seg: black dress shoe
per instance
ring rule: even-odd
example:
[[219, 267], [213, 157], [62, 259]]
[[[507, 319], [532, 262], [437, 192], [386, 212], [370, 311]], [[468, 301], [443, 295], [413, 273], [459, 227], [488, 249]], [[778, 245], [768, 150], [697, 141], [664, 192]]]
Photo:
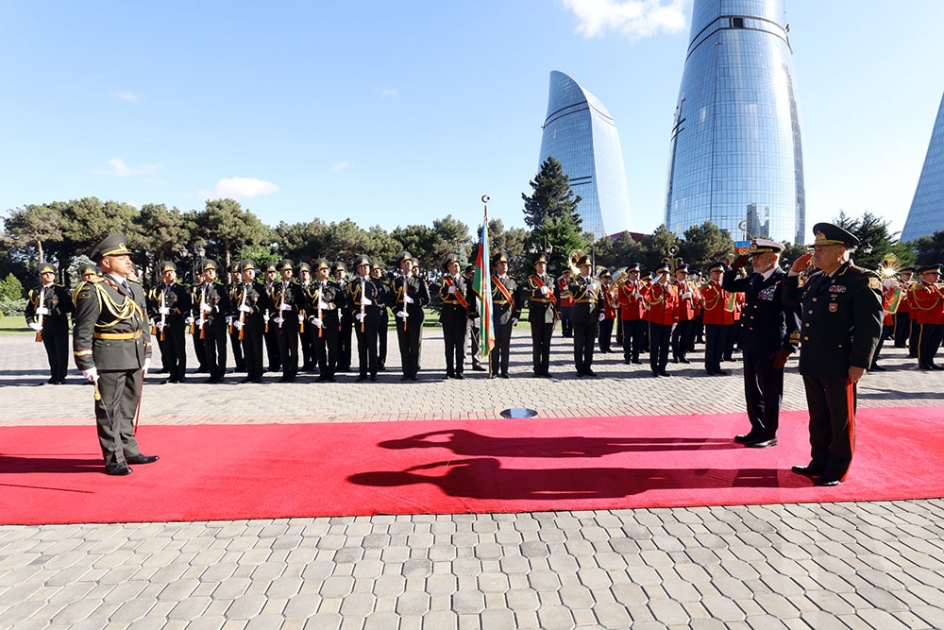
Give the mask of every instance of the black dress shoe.
[[447, 379], [454, 378], [455, 376], [455, 374], [451, 372], [447, 372], [443, 378], [444, 380]]
[[930, 368], [933, 370], [944, 370], [944, 366], [943, 366], [936, 364], [932, 364], [934, 363], [930, 364]]
[[659, 377], [660, 375], [661, 374], [657, 371], [653, 371], [652, 374], [653, 377]]
[[579, 378], [584, 376], [584, 372], [582, 370], [578, 370], [575, 375]]
[[413, 374], [409, 377], [411, 381], [418, 381], [418, 377], [417, 374]]
[[814, 485], [818, 486], [827, 487], [832, 487], [840, 485], [841, 481], [836, 479], [828, 479], [821, 477], [815, 481]]
[[362, 374], [357, 377], [357, 382], [361, 382], [366, 380], [367, 379], [367, 375], [366, 374]]
[[371, 376], [370, 374], [370, 380], [371, 382], [375, 382], [378, 380], [378, 376], [376, 374], [372, 374]]
[[638, 364], [637, 365], [644, 363], [640, 360], [635, 359], [631, 362], [634, 364]]
[[794, 473], [806, 476], [814, 477], [819, 476], [822, 472], [821, 470], [814, 468], [810, 466], [793, 466], [791, 469]]
[[748, 434], [736, 435], [733, 440], [737, 443], [746, 444], [755, 440], [756, 440], [756, 436], [749, 433]]
[[106, 466], [106, 474], [114, 476], [123, 476], [131, 474], [133, 472], [130, 467], [123, 463], [117, 464], [110, 464]]
[[876, 365], [872, 365], [869, 371], [873, 371], [882, 372], [887, 371], [887, 368], [885, 368], [879, 365], [875, 364]]
[[679, 358], [678, 361], [679, 362], [683, 364], [689, 364], [692, 362], [686, 358]]
[[463, 374], [461, 373], [456, 373], [454, 378], [457, 380], [462, 380], [465, 378]]
[[669, 377], [672, 376], [671, 374], [664, 370], [660, 370], [662, 371], [659, 371], [659, 376], [665, 377]]
[[510, 377], [511, 376], [507, 373], [503, 373], [499, 376], [503, 379], [509, 379]]
[[141, 465], [153, 463], [159, 460], [159, 456], [154, 455], [152, 456], [148, 456], [141, 454], [136, 456], [127, 457], [126, 460], [129, 464]]
[[766, 448], [776, 446], [778, 443], [777, 438], [762, 438], [756, 439], [746, 443], [746, 446], [750, 448]]
[[588, 369], [584, 371], [584, 375], [591, 377], [597, 377], [597, 373], [595, 373], [592, 369]]
[[[406, 381], [410, 380], [410, 376], [405, 374], [401, 376], [400, 380], [402, 381]], [[444, 380], [448, 378], [448, 376], [447, 376], [443, 378], [445, 379]]]
[[486, 369], [480, 365], [473, 365], [472, 370], [475, 371], [486, 371]]

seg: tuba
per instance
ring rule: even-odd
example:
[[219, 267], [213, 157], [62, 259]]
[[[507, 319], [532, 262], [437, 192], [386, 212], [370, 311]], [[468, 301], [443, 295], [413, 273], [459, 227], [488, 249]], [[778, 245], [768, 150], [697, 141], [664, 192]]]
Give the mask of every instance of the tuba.
[[580, 273], [579, 267], [578, 269], [577, 264], [578, 260], [584, 256], [583, 252], [579, 249], [575, 249], [570, 253], [569, 260], [569, 267], [574, 277], [578, 276]]

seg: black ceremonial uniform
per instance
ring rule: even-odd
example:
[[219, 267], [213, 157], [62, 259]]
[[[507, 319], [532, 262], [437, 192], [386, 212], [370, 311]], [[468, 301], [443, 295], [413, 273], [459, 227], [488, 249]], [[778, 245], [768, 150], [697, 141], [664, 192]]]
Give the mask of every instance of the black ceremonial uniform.
[[528, 320], [531, 327], [532, 349], [532, 361], [534, 377], [549, 377], [549, 360], [552, 334], [554, 325], [559, 317], [557, 306], [559, 289], [555, 285], [555, 281], [553, 277], [547, 274], [536, 274], [529, 275], [527, 289], [529, 296], [529, 313]]
[[306, 298], [300, 285], [294, 282], [283, 281], [274, 283], [270, 297], [272, 311], [276, 316], [269, 321], [270, 328], [275, 327], [277, 330], [282, 370], [281, 382], [290, 382], [295, 380], [298, 370], [299, 333], [300, 329], [299, 312], [306, 304]]
[[373, 266], [371, 276], [381, 286], [381, 293], [379, 301], [383, 307], [380, 314], [380, 319], [378, 325], [378, 355], [379, 371], [383, 372], [386, 370], [385, 366], [387, 358], [388, 344], [389, 320], [389, 314], [388, 307], [393, 307], [393, 291], [390, 285], [385, 282], [382, 276], [373, 273], [379, 269]]
[[[356, 334], [358, 343], [359, 373], [358, 380], [365, 380], [369, 374], [372, 380], [376, 380], [376, 376], [379, 369], [378, 342], [377, 334], [380, 318], [380, 312], [383, 306], [377, 303], [383, 291], [378, 281], [372, 279], [368, 276], [364, 278], [358, 277], [353, 278], [349, 284], [350, 298], [348, 310], [354, 320], [354, 330]], [[370, 304], [364, 303], [364, 297], [368, 300]]]
[[[351, 370], [352, 350], [352, 338], [354, 318], [353, 314], [349, 308], [343, 308], [340, 315], [338, 341], [337, 372], [347, 372]], [[335, 280], [341, 293], [341, 300], [346, 304], [350, 304], [351, 296], [348, 279], [339, 279], [340, 271], [347, 270], [339, 263], [334, 267], [336, 274]]]
[[[443, 327], [446, 363], [446, 376], [455, 378], [464, 373], [465, 345], [469, 319], [477, 318], [475, 294], [472, 288], [472, 283], [459, 273], [457, 276], [445, 275], [439, 290], [442, 306], [440, 314], [440, 321]], [[478, 352], [477, 348], [472, 352]]]
[[209, 373], [206, 358], [206, 352], [202, 327], [196, 323], [202, 318], [199, 309], [199, 304], [203, 296], [202, 290], [203, 284], [202, 281], [190, 287], [191, 301], [191, 311], [186, 321], [190, 327], [190, 334], [198, 364], [196, 373]]
[[516, 282], [509, 276], [500, 277], [496, 275], [492, 277], [493, 323], [495, 339], [495, 345], [489, 356], [491, 364], [491, 375], [509, 379], [510, 342], [514, 325], [520, 317], [521, 307], [519, 303], [520, 299], [517, 295], [518, 290]]
[[575, 365], [578, 376], [595, 376], [592, 367], [595, 340], [597, 335], [599, 319], [603, 306], [602, 288], [600, 282], [592, 276], [585, 276], [581, 274], [571, 280], [569, 287], [574, 299], [574, 304], [572, 316], [574, 345], [574, 355]]
[[[277, 315], [272, 308], [272, 304], [268, 302], [266, 311], [264, 315], [265, 328], [264, 337], [267, 361], [267, 365], [266, 370], [270, 372], [281, 372], [281, 357], [279, 347], [277, 325], [272, 321]], [[269, 282], [268, 277], [269, 271], [275, 271], [275, 264], [269, 264], [266, 269], [266, 279], [262, 285], [267, 297], [271, 295], [274, 285], [281, 281]]]
[[308, 308], [309, 319], [313, 333], [315, 355], [319, 371], [318, 381], [334, 381], [338, 357], [338, 341], [340, 321], [339, 315], [346, 305], [343, 293], [336, 282], [329, 280], [322, 282], [317, 280], [313, 283], [314, 289]]
[[[228, 333], [233, 351], [233, 356], [236, 372], [246, 372], [246, 367], [238, 328], [232, 325], [232, 322], [237, 319], [239, 314], [236, 310], [238, 305], [237, 298], [237, 292], [242, 282], [234, 282], [226, 285], [226, 292], [228, 301], [231, 306], [231, 310], [227, 313]], [[235, 265], [233, 270], [235, 278]]]
[[[398, 274], [392, 282], [391, 308], [395, 316], [395, 323], [404, 378], [415, 380], [418, 374], [422, 340], [423, 323], [425, 318], [424, 307], [430, 303], [430, 292], [425, 280], [411, 274], [408, 278]], [[411, 303], [405, 303], [405, 295], [412, 299]], [[398, 314], [406, 312], [407, 318]]]
[[195, 305], [203, 320], [203, 339], [206, 356], [206, 362], [210, 375], [207, 382], [214, 383], [221, 383], [226, 373], [227, 359], [227, 347], [228, 327], [226, 319], [230, 312], [229, 299], [226, 289], [222, 284], [205, 282], [200, 288], [201, 299], [209, 310], [203, 309], [199, 304]]
[[[264, 371], [263, 350], [266, 324], [265, 319], [265, 313], [271, 306], [268, 295], [263, 284], [255, 282], [242, 282], [234, 293], [235, 300], [233, 305], [236, 310], [235, 318], [237, 331], [242, 333], [242, 344], [247, 375], [244, 381], [251, 382], [261, 382]], [[247, 307], [251, 311], [247, 312], [240, 307]]]
[[[50, 377], [47, 382], [51, 384], [63, 384], [68, 372], [68, 361], [69, 327], [68, 314], [74, 310], [72, 299], [64, 287], [54, 284], [46, 286], [38, 286], [29, 291], [25, 314], [28, 325], [37, 330], [37, 340], [43, 343], [50, 369]], [[40, 307], [49, 312], [41, 315], [36, 312]]]
[[[192, 300], [190, 292], [176, 281], [170, 285], [163, 283], [149, 291], [149, 304], [152, 322], [156, 327], [156, 335], [161, 353], [162, 368], [168, 372], [168, 382], [175, 383], [184, 381], [186, 376], [187, 355], [186, 348], [186, 335], [188, 326], [186, 319], [192, 308]], [[160, 309], [167, 309], [167, 313], [162, 313]]]

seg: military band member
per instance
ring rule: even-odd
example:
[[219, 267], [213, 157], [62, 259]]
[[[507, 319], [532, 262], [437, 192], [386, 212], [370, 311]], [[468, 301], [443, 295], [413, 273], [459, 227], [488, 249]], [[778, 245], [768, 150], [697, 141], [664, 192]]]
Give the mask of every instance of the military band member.
[[[795, 261], [784, 283], [784, 303], [789, 306], [801, 305], [802, 326], [801, 330], [800, 371], [803, 377], [810, 417], [811, 460], [807, 465], [792, 467], [795, 473], [816, 477], [816, 485], [835, 486], [846, 479], [854, 452], [855, 432], [856, 384], [868, 368], [882, 328], [881, 280], [876, 273], [858, 267], [850, 262], [850, 254], [859, 243], [857, 237], [835, 225], [820, 223], [814, 226], [814, 252], [805, 254]], [[801, 288], [798, 283], [800, 273], [807, 269], [812, 259], [818, 271], [812, 273]]]
[[[238, 318], [238, 313], [233, 309], [227, 316], [228, 335], [231, 343], [236, 372], [246, 372], [245, 362], [243, 356], [243, 350], [238, 329], [233, 325], [233, 321]], [[230, 283], [226, 287], [227, 298], [230, 304], [234, 304], [236, 291], [243, 282], [239, 262], [230, 265], [229, 276]]]
[[414, 262], [409, 252], [403, 251], [398, 257], [397, 263], [402, 273], [393, 279], [390, 306], [394, 313], [403, 374], [400, 380], [417, 380], [421, 348], [423, 323], [425, 317], [423, 308], [430, 302], [430, 295], [427, 283], [420, 276], [413, 274]]
[[526, 290], [529, 297], [529, 314], [528, 318], [531, 328], [532, 350], [532, 364], [534, 376], [540, 378], [550, 378], [549, 363], [551, 340], [555, 324], [559, 320], [557, 288], [554, 278], [547, 273], [548, 257], [546, 253], [538, 253], [533, 260], [535, 272], [529, 276]]
[[217, 263], [207, 258], [203, 263], [203, 283], [199, 289], [199, 297], [194, 304], [194, 309], [198, 315], [196, 323], [204, 343], [206, 362], [210, 377], [204, 382], [212, 384], [222, 383], [226, 373], [227, 361], [227, 347], [228, 327], [226, 319], [230, 311], [228, 294], [224, 286], [217, 282]]
[[37, 333], [36, 340], [43, 343], [50, 369], [50, 377], [45, 383], [52, 384], [64, 384], [68, 371], [69, 315], [73, 310], [73, 303], [71, 297], [65, 288], [55, 283], [55, 279], [58, 269], [56, 265], [49, 263], [42, 263], [38, 270], [40, 284], [29, 291], [25, 314], [27, 325]]
[[358, 381], [363, 381], [370, 377], [371, 381], [376, 381], [379, 369], [378, 342], [377, 334], [382, 306], [378, 301], [382, 296], [382, 289], [380, 283], [370, 278], [371, 259], [365, 255], [359, 255], [355, 261], [357, 276], [349, 282], [349, 309], [354, 319], [354, 329], [358, 343], [359, 372]]
[[[481, 335], [480, 321], [477, 308], [471, 308], [473, 317], [468, 328], [468, 335], [470, 343], [470, 353], [473, 371], [486, 371], [482, 365], [481, 350]], [[473, 285], [475, 270], [474, 265], [468, 264], [463, 271], [463, 276], [470, 289], [472, 296], [476, 295]]]
[[335, 381], [335, 372], [338, 359], [338, 340], [340, 324], [339, 314], [348, 307], [339, 285], [331, 279], [329, 262], [325, 259], [321, 258], [315, 261], [315, 289], [307, 309], [310, 314], [309, 319], [312, 325], [315, 354], [319, 370], [318, 382]]
[[909, 298], [909, 291], [914, 284], [913, 277], [916, 269], [912, 267], [906, 267], [900, 271], [900, 275], [898, 283], [900, 290], [900, 299], [897, 310], [894, 316], [894, 347], [903, 348], [909, 347], [909, 337], [911, 330], [911, 321], [912, 307]]
[[379, 366], [378, 370], [382, 372], [386, 371], [385, 365], [387, 356], [388, 344], [389, 313], [387, 308], [392, 306], [392, 287], [384, 280], [384, 270], [380, 260], [372, 260], [371, 271], [371, 278], [379, 283], [382, 290], [380, 301], [383, 306], [378, 327], [378, 358]]
[[695, 306], [699, 298], [697, 290], [688, 280], [689, 272], [689, 265], [683, 264], [676, 269], [675, 276], [675, 284], [679, 298], [676, 312], [677, 324], [672, 332], [671, 342], [673, 362], [687, 364], [692, 363], [687, 358], [694, 334]]
[[612, 286], [612, 274], [609, 270], [605, 270], [600, 275], [602, 302], [602, 306], [601, 310], [603, 317], [599, 323], [599, 345], [601, 353], [608, 353], [612, 352], [611, 347], [613, 327], [617, 317], [619, 305], [618, 302], [618, 295]]
[[280, 277], [276, 263], [270, 263], [266, 266], [263, 287], [267, 297], [267, 309], [264, 315], [265, 331], [264, 336], [267, 360], [267, 366], [266, 371], [275, 373], [282, 371], [278, 331], [277, 325], [272, 321], [277, 315], [272, 307], [271, 302], [268, 298], [272, 293], [274, 286], [280, 282]]
[[152, 289], [149, 296], [149, 311], [156, 331], [156, 335], [161, 354], [162, 366], [168, 377], [165, 383], [179, 383], [184, 381], [186, 377], [187, 354], [186, 349], [186, 336], [188, 325], [185, 320], [192, 310], [191, 292], [177, 282], [177, 266], [171, 261], [165, 261], [160, 264], [161, 283]]
[[446, 363], [446, 378], [464, 379], [465, 342], [467, 331], [478, 314], [476, 310], [475, 294], [472, 288], [472, 283], [460, 274], [459, 257], [451, 253], [444, 262], [446, 273], [443, 277], [439, 292], [442, 303], [440, 318], [443, 329]]
[[940, 347], [944, 330], [944, 285], [940, 284], [941, 274], [941, 265], [929, 265], [919, 268], [918, 273], [920, 281], [909, 291], [909, 298], [912, 303], [912, 313], [918, 327], [918, 336], [919, 340], [918, 351], [919, 368], [923, 370], [942, 370], [944, 367], [935, 363], [935, 357]]
[[[316, 368], [316, 362], [314, 354], [313, 326], [301, 324], [299, 330], [299, 338], [302, 362], [301, 371], [306, 372], [314, 372]], [[299, 262], [296, 271], [299, 287], [304, 296], [304, 304], [310, 304], [313, 288], [311, 268], [307, 262]], [[310, 314], [303, 307], [299, 312], [300, 316], [306, 317]]]
[[679, 298], [676, 286], [669, 283], [669, 266], [667, 260], [654, 271], [656, 275], [652, 282], [643, 290], [648, 324], [648, 337], [650, 352], [650, 366], [653, 377], [668, 377], [672, 375], [666, 371], [672, 330], [677, 322], [677, 311]]
[[495, 344], [489, 356], [490, 364], [490, 377], [510, 378], [509, 372], [510, 344], [513, 328], [517, 323], [520, 316], [521, 308], [517, 294], [517, 286], [514, 280], [507, 275], [508, 265], [508, 258], [503, 252], [493, 256], [492, 265], [495, 272], [491, 279], [493, 307], [493, 324], [495, 339]]
[[265, 334], [265, 313], [272, 308], [264, 285], [255, 281], [257, 269], [254, 261], [246, 260], [239, 264], [243, 281], [235, 292], [232, 306], [236, 313], [233, 324], [241, 338], [247, 376], [240, 382], [260, 383], [264, 373], [263, 349]]
[[[780, 254], [785, 249], [783, 244], [768, 239], [754, 239], [749, 254], [739, 256], [724, 273], [722, 283], [724, 290], [745, 295], [744, 311], [740, 320], [740, 348], [743, 354], [745, 397], [750, 428], [748, 433], [736, 436], [735, 441], [754, 448], [764, 448], [776, 445], [780, 410], [783, 396], [784, 368], [790, 355], [796, 352], [799, 342], [800, 319], [797, 307], [784, 304], [782, 299], [786, 275], [779, 265]], [[740, 278], [738, 271], [747, 264], [749, 258], [754, 272], [745, 278]]]
[[[338, 344], [337, 372], [347, 372], [351, 371], [352, 351], [352, 339], [354, 316], [350, 308], [343, 308], [340, 317]], [[332, 268], [332, 273], [335, 282], [338, 286], [345, 304], [350, 302], [351, 296], [347, 274], [347, 266], [339, 260]]]
[[570, 291], [570, 286], [572, 279], [572, 270], [566, 267], [557, 281], [557, 291], [558, 305], [563, 337], [568, 338], [573, 337], [573, 329], [572, 316], [574, 301]]
[[293, 281], [294, 265], [290, 259], [281, 259], [277, 265], [281, 280], [273, 286], [269, 297], [275, 317], [270, 320], [270, 327], [275, 326], [278, 336], [282, 374], [279, 382], [292, 382], [296, 379], [298, 370], [298, 347], [301, 319], [300, 309], [306, 305], [305, 298], [298, 283]]
[[101, 265], [104, 279], [81, 283], [74, 294], [75, 302], [73, 345], [76, 365], [86, 379], [96, 385], [95, 411], [97, 430], [107, 474], [122, 476], [133, 472], [129, 464], [148, 464], [159, 460], [158, 456], [142, 455], [134, 435], [134, 422], [143, 383], [150, 361], [150, 334], [143, 286], [127, 279], [132, 274], [131, 252], [126, 246], [126, 238], [120, 234], [111, 234], [100, 242], [89, 256]]
[[602, 286], [598, 280], [592, 276], [592, 262], [590, 256], [584, 255], [576, 263], [581, 273], [570, 281], [569, 289], [574, 301], [572, 317], [573, 331], [574, 360], [578, 377], [587, 376], [593, 377], [597, 376], [592, 367], [595, 341], [598, 333], [599, 322], [604, 316], [602, 309], [603, 305]]
[[640, 278], [640, 265], [637, 261], [629, 265], [626, 270], [627, 278], [619, 288], [620, 324], [623, 332], [622, 337], [622, 343], [624, 363], [642, 364], [639, 357], [644, 348], [644, 335], [646, 323], [644, 317], [645, 310], [642, 290], [644, 285]]
[[734, 316], [735, 302], [734, 294], [724, 288], [722, 282], [727, 265], [723, 262], [717, 262], [710, 265], [709, 270], [709, 282], [701, 291], [701, 302], [703, 306], [703, 321], [706, 331], [706, 343], [704, 360], [705, 370], [708, 375], [716, 375], [725, 376], [729, 373], [721, 368], [726, 341], [734, 324]]

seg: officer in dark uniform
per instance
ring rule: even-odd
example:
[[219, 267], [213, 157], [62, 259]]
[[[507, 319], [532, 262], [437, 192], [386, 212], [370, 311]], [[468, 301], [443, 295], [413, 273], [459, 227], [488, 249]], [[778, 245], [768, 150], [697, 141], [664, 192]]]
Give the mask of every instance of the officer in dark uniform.
[[186, 345], [186, 333], [187, 326], [185, 319], [192, 309], [192, 301], [190, 292], [177, 282], [177, 266], [171, 261], [163, 261], [159, 268], [162, 280], [161, 284], [153, 288], [149, 294], [149, 305], [151, 318], [154, 323], [161, 355], [162, 365], [168, 376], [166, 383], [179, 383], [185, 381], [187, 360]]
[[379, 371], [382, 372], [386, 371], [385, 365], [387, 356], [388, 342], [389, 316], [388, 307], [392, 307], [392, 301], [393, 291], [391, 285], [386, 282], [384, 276], [384, 270], [381, 262], [377, 259], [373, 259], [371, 269], [371, 278], [378, 282], [382, 289], [380, 301], [383, 306], [378, 327], [378, 351]]
[[326, 259], [320, 258], [314, 262], [314, 291], [307, 306], [307, 310], [313, 333], [315, 355], [319, 371], [318, 382], [335, 381], [335, 373], [338, 357], [339, 314], [347, 305], [339, 286], [330, 278], [330, 265]]
[[39, 266], [40, 285], [29, 291], [25, 314], [27, 325], [37, 333], [36, 340], [43, 343], [50, 369], [51, 375], [46, 384], [64, 384], [68, 371], [69, 315], [73, 310], [73, 302], [67, 290], [60, 285], [55, 284], [55, 278], [58, 270], [56, 264], [44, 263]]
[[603, 307], [602, 286], [598, 279], [592, 276], [592, 262], [590, 256], [584, 255], [576, 263], [581, 273], [571, 280], [569, 288], [574, 300], [572, 319], [573, 325], [573, 340], [575, 365], [578, 377], [587, 376], [593, 377], [598, 376], [592, 369], [594, 346], [597, 335], [599, 322], [603, 315]]
[[[314, 372], [316, 368], [316, 362], [314, 354], [313, 327], [304, 325], [304, 320], [299, 327], [299, 340], [301, 349], [302, 365], [300, 369], [304, 372]], [[299, 286], [304, 298], [303, 303], [306, 307], [310, 303], [314, 286], [312, 282], [311, 266], [305, 262], [300, 262], [296, 271]], [[300, 315], [307, 317], [309, 313], [304, 307], [300, 307]]]
[[276, 263], [270, 263], [266, 266], [263, 287], [267, 297], [267, 309], [264, 315], [265, 331], [264, 336], [267, 360], [267, 366], [266, 371], [275, 373], [282, 371], [277, 325], [272, 321], [277, 315], [272, 307], [269, 297], [272, 293], [273, 288], [280, 280], [279, 274]]
[[446, 378], [463, 379], [466, 333], [472, 320], [478, 316], [475, 304], [475, 294], [472, 288], [472, 283], [459, 273], [460, 265], [458, 255], [450, 254], [444, 262], [445, 271], [439, 291], [442, 304], [440, 319], [443, 329], [446, 363]]
[[421, 348], [423, 323], [425, 318], [424, 307], [429, 304], [430, 296], [428, 285], [422, 277], [413, 274], [414, 262], [409, 252], [404, 251], [398, 256], [397, 263], [402, 273], [393, 279], [391, 287], [390, 306], [394, 314], [403, 374], [400, 380], [417, 380]]
[[100, 268], [93, 263], [88, 263], [79, 266], [78, 274], [82, 282], [87, 282], [96, 279], [101, 279], [102, 274]]
[[133, 471], [128, 464], [148, 464], [159, 460], [157, 455], [147, 456], [142, 454], [134, 435], [134, 420], [151, 354], [149, 325], [146, 310], [145, 293], [141, 285], [128, 279], [133, 270], [126, 238], [120, 234], [110, 234], [92, 250], [90, 257], [99, 263], [104, 273], [102, 281], [83, 282], [75, 291], [75, 302], [73, 346], [76, 365], [88, 381], [95, 384], [96, 396], [95, 411], [98, 436], [106, 467], [108, 475], [127, 475]]
[[233, 324], [241, 338], [246, 368], [246, 376], [241, 382], [261, 383], [264, 372], [263, 361], [263, 349], [265, 333], [265, 314], [271, 307], [268, 295], [263, 284], [256, 282], [256, 267], [254, 261], [246, 260], [239, 264], [243, 280], [235, 292], [233, 306], [235, 312]]
[[574, 301], [569, 288], [572, 281], [572, 270], [566, 267], [557, 281], [557, 289], [556, 294], [558, 301], [558, 306], [561, 322], [562, 336], [566, 338], [573, 338], [573, 329], [572, 316]]
[[[340, 315], [336, 372], [347, 372], [351, 371], [352, 351], [352, 337], [354, 317], [350, 308], [342, 308]], [[347, 275], [347, 266], [341, 261], [337, 261], [332, 268], [332, 274], [341, 294], [340, 301], [346, 304], [350, 303], [351, 297]]]
[[[816, 485], [835, 486], [845, 480], [853, 456], [855, 437], [856, 384], [868, 368], [882, 331], [883, 317], [882, 284], [877, 273], [852, 265], [849, 255], [859, 243], [857, 237], [835, 225], [820, 223], [813, 228], [816, 239], [813, 245], [814, 252], [805, 254], [795, 261], [784, 283], [783, 301], [788, 306], [801, 305], [801, 321], [800, 373], [803, 377], [810, 417], [811, 460], [808, 465], [792, 467], [796, 473], [817, 477]], [[811, 273], [803, 286], [799, 287], [799, 275], [809, 267], [811, 259], [817, 271]]]
[[359, 255], [355, 261], [357, 276], [349, 282], [350, 301], [348, 310], [352, 313], [354, 320], [354, 328], [358, 343], [359, 371], [358, 381], [363, 381], [370, 377], [371, 381], [376, 381], [379, 368], [377, 331], [380, 319], [380, 311], [383, 307], [377, 303], [382, 294], [382, 289], [377, 282], [370, 277], [371, 260], [367, 255]]
[[495, 344], [489, 356], [491, 377], [498, 376], [505, 379], [510, 378], [509, 372], [510, 346], [513, 327], [517, 324], [521, 311], [520, 299], [515, 281], [507, 275], [508, 259], [504, 253], [499, 253], [493, 257], [492, 266], [495, 272], [492, 278], [493, 321]]
[[528, 318], [531, 328], [533, 373], [536, 378], [550, 378], [549, 363], [551, 340], [554, 326], [560, 318], [557, 306], [557, 294], [559, 290], [556, 286], [554, 278], [547, 274], [548, 255], [542, 252], [534, 257], [533, 262], [536, 272], [528, 277], [527, 291], [529, 295], [529, 314]]
[[[779, 266], [780, 253], [784, 250], [784, 244], [765, 239], [754, 239], [749, 254], [739, 256], [723, 273], [722, 288], [727, 292], [745, 294], [744, 308], [740, 322], [739, 346], [743, 354], [745, 393], [748, 417], [751, 428], [747, 434], [735, 436], [735, 441], [757, 449], [776, 445], [783, 391], [784, 367], [790, 355], [796, 352], [799, 342], [800, 319], [797, 307], [784, 305], [782, 298], [786, 274]], [[754, 272], [742, 279], [737, 271], [745, 266], [750, 259]]]
[[[481, 350], [481, 332], [478, 308], [473, 308], [471, 315], [474, 315], [468, 328], [469, 333], [470, 349], [473, 371], [486, 371], [482, 365]], [[463, 271], [463, 276], [473, 296], [477, 296], [473, 287], [473, 283], [475, 272], [475, 266], [471, 264], [467, 264]]]
[[191, 299], [191, 310], [185, 320], [186, 324], [190, 327], [190, 335], [194, 348], [194, 352], [198, 362], [198, 366], [195, 373], [209, 373], [206, 357], [206, 350], [204, 340], [204, 330], [196, 321], [204, 319], [199, 309], [199, 305], [203, 297], [203, 262], [202, 258], [194, 269], [194, 284], [190, 287]]
[[269, 298], [272, 306], [272, 312], [276, 315], [270, 321], [270, 327], [274, 326], [277, 330], [282, 370], [282, 376], [279, 382], [292, 382], [296, 379], [298, 370], [298, 348], [300, 324], [300, 309], [306, 305], [306, 300], [298, 283], [293, 281], [294, 265], [290, 259], [283, 259], [276, 265], [281, 277], [281, 281], [273, 285]]
[[243, 350], [241, 341], [239, 337], [239, 330], [232, 324], [238, 317], [238, 312], [235, 311], [236, 307], [236, 293], [242, 282], [242, 275], [239, 262], [230, 265], [230, 282], [226, 287], [227, 298], [233, 310], [227, 314], [226, 319], [228, 327], [228, 334], [232, 346], [236, 372], [246, 372], [245, 362], [243, 356]]
[[216, 262], [207, 258], [203, 263], [203, 283], [199, 289], [199, 299], [194, 306], [194, 310], [198, 313], [197, 328], [201, 330], [201, 336], [204, 343], [206, 362], [210, 377], [204, 382], [212, 384], [222, 383], [226, 373], [227, 357], [227, 342], [228, 332], [226, 319], [230, 311], [228, 294], [224, 286], [216, 281], [218, 268]]

